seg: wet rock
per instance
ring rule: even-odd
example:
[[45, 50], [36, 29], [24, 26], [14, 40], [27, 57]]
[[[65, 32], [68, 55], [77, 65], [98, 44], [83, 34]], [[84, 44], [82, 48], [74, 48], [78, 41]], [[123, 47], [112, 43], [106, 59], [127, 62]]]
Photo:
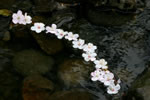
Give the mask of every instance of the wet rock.
[[28, 29], [29, 28], [23, 25], [16, 25], [14, 26], [13, 26], [11, 30], [13, 38], [18, 39], [23, 39], [27, 41], [31, 41], [29, 40], [33, 39], [31, 33], [30, 35], [30, 30]]
[[57, 24], [58, 28], [59, 27], [66, 25], [74, 20], [75, 20], [76, 16], [75, 11], [71, 9], [62, 9], [64, 10], [60, 10], [52, 14], [52, 16], [50, 20], [49, 19], [49, 24], [53, 23]]
[[56, 10], [56, 2], [53, 0], [33, 0], [33, 2], [35, 5], [35, 7], [33, 7], [33, 12], [38, 13], [47, 13], [52, 12], [55, 8]]
[[92, 64], [84, 61], [85, 60], [79, 59], [70, 59], [65, 61], [59, 66], [58, 75], [61, 80], [66, 86], [67, 87], [74, 87], [78, 86], [85, 81], [89, 80], [89, 77], [90, 73], [93, 69], [94, 68]]
[[118, 11], [113, 11], [110, 9], [103, 10], [99, 9], [90, 9], [87, 14], [87, 17], [90, 22], [97, 25], [112, 26], [121, 25], [125, 24], [134, 19], [135, 14], [133, 13], [129, 13], [125, 14], [121, 13], [123, 14], [116, 12]]
[[34, 50], [23, 50], [25, 51], [18, 52], [13, 59], [13, 65], [17, 71], [19, 73], [20, 73], [25, 76], [27, 75], [36, 74], [44, 74], [49, 71], [52, 67], [54, 63], [53, 59], [51, 57], [47, 56], [44, 54], [38, 51]]
[[24, 81], [23, 90], [22, 90], [23, 92], [23, 96], [24, 100], [48, 100], [49, 95], [51, 94], [54, 89], [54, 84], [49, 80], [39, 75], [33, 75], [35, 76], [30, 76], [25, 78]]
[[16, 100], [21, 99], [21, 90], [20, 92], [21, 85], [21, 81], [19, 77], [9, 72], [8, 71], [9, 71], [7, 68], [7, 73], [5, 70], [5, 72], [1, 72], [0, 75], [0, 91], [1, 95], [4, 100], [11, 100], [9, 99], [13, 100]]
[[73, 91], [62, 91], [56, 92], [50, 96], [51, 97], [47, 100], [93, 100], [91, 94], [87, 92], [83, 91], [75, 90], [71, 90]]
[[55, 54], [63, 50], [63, 44], [62, 40], [60, 40], [58, 39], [45, 34], [45, 33], [38, 34], [33, 32], [32, 33], [32, 34], [35, 39], [40, 46], [42, 50], [46, 52], [46, 53], [50, 55]]

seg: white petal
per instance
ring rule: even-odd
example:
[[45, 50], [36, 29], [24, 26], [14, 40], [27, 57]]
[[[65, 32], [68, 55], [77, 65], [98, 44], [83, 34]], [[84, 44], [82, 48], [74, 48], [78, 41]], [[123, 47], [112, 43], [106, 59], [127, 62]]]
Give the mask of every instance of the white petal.
[[31, 28], [32, 31], [36, 30], [36, 29], [33, 25]]
[[17, 25], [18, 21], [17, 19], [13, 19], [12, 21], [15, 25], [16, 23]]
[[18, 10], [17, 15], [23, 15], [21, 10]]
[[96, 81], [99, 80], [95, 77], [92, 77], [91, 79], [92, 81]]
[[57, 28], [56, 24], [52, 24], [52, 28], [56, 29]]

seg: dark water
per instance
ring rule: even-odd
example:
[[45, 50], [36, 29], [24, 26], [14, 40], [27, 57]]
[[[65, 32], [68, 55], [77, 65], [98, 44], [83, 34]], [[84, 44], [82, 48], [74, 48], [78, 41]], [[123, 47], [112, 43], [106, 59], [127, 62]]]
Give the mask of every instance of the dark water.
[[[92, 63], [83, 61], [81, 54], [82, 52], [72, 48], [70, 43], [65, 40], [59, 40], [54, 36], [43, 33], [39, 34], [35, 34], [29, 30], [29, 26], [12, 25], [11, 20], [11, 14], [7, 17], [2, 14], [0, 17], [0, 100], [71, 100], [147, 100], [143, 94], [137, 90], [140, 87], [135, 84], [140, 84], [144, 86], [150, 86], [149, 81], [146, 83], [149, 78], [145, 78], [147, 75], [147, 69], [149, 73], [150, 47], [149, 37], [150, 25], [150, 2], [146, 1], [145, 5], [139, 6], [133, 10], [120, 9], [120, 6], [112, 7], [95, 7], [95, 1], [94, 3], [90, 1], [84, 2], [73, 0], [69, 2], [64, 0], [58, 2], [52, 1], [47, 2], [47, 0], [42, 1], [40, 0], [28, 0], [17, 2], [17, 0], [12, 0], [6, 7], [6, 1], [0, 1], [1, 9], [8, 9], [9, 11], [16, 12], [18, 8], [28, 12], [33, 16], [33, 21], [40, 21], [47, 24], [56, 23], [61, 28], [68, 31], [72, 31], [79, 34], [81, 38], [86, 40], [87, 43], [90, 42], [98, 46], [97, 55], [98, 53], [98, 58], [105, 58], [108, 62], [109, 68], [116, 76], [116, 78], [121, 78], [121, 91], [116, 95], [110, 95], [106, 93], [106, 88], [100, 83], [90, 81], [90, 77], [89, 76], [94, 67]], [[19, 5], [23, 5], [20, 8]]]

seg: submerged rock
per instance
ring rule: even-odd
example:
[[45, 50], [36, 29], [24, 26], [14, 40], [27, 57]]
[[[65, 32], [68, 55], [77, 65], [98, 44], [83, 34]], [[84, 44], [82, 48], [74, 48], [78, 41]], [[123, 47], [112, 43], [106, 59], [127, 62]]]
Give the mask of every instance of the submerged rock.
[[23, 50], [25, 51], [18, 52], [13, 59], [13, 65], [18, 73], [20, 73], [25, 76], [28, 75], [26, 76], [33, 74], [44, 74], [50, 70], [51, 70], [52, 67], [54, 63], [54, 61], [50, 56], [46, 56], [46, 55], [38, 51], [34, 50]]
[[76, 16], [75, 11], [74, 9], [61, 9], [63, 10], [59, 10], [53, 13], [52, 16], [49, 21], [49, 24], [53, 23], [57, 24], [58, 27], [64, 26], [71, 22], [75, 20]]
[[30, 31], [26, 26], [22, 25], [18, 25], [13, 27], [12, 26], [12, 30], [11, 28], [12, 35], [15, 40], [19, 39], [23, 39], [27, 41], [29, 41], [30, 39], [30, 42], [32, 38], [33, 40], [32, 36], [29, 31]]
[[53, 93], [48, 100], [93, 100], [91, 94], [87, 92], [79, 90], [74, 90], [70, 91], [61, 91]]
[[35, 76], [30, 76], [25, 78], [24, 80], [23, 91], [23, 96], [24, 100], [48, 100], [49, 95], [51, 94], [54, 89], [54, 84], [49, 80], [39, 75], [33, 75]]
[[46, 52], [46, 53], [50, 55], [55, 54], [63, 50], [63, 44], [62, 40], [56, 39], [58, 38], [51, 37], [48, 35], [47, 35], [44, 33], [39, 34], [32, 32], [32, 34], [35, 39], [40, 46], [42, 50]]
[[81, 59], [70, 59], [65, 61], [59, 66], [58, 75], [61, 80], [65, 85], [67, 87], [74, 87], [78, 86], [84, 82], [85, 81], [89, 80], [90, 74], [90, 73], [94, 68], [92, 64]]

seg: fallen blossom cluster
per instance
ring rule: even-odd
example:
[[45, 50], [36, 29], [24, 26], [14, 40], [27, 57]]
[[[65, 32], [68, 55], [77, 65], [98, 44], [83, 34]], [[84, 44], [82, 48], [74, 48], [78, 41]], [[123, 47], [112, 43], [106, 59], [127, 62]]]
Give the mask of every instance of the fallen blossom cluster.
[[31, 19], [32, 20], [31, 16], [28, 16], [26, 12], [24, 16], [21, 10], [18, 10], [18, 12], [13, 14], [12, 16], [13, 18], [12, 22], [15, 24], [21, 24], [26, 25], [27, 24], [31, 24], [32, 23]]
[[[73, 48], [77, 48], [78, 49], [83, 50], [83, 52], [82, 57], [83, 57], [85, 61], [92, 61], [95, 65], [95, 69], [97, 69], [93, 72], [91, 72], [91, 80], [94, 81], [99, 81], [103, 83], [104, 83], [105, 86], [107, 86], [107, 93], [112, 94], [117, 94], [120, 89], [120, 80], [116, 81], [115, 82], [114, 74], [109, 71], [108, 68], [107, 61], [104, 60], [106, 59], [97, 59], [96, 56], [97, 56], [96, 52], [97, 46], [91, 43], [85, 43], [85, 40], [81, 39], [80, 39], [78, 34], [75, 34], [71, 32], [65, 31], [61, 29], [58, 29], [56, 24], [52, 24], [51, 26], [45, 26], [45, 24], [40, 22], [36, 22], [31, 28], [31, 30], [36, 32], [37, 33], [41, 33], [42, 31], [46, 31], [46, 34], [52, 34], [56, 35], [58, 39], [63, 39], [63, 38], [67, 40], [72, 42], [73, 46]], [[22, 25], [30, 24], [32, 23], [31, 18], [32, 20], [31, 16], [28, 16], [26, 12], [25, 15], [23, 15], [21, 10], [17, 11], [19, 12], [13, 14], [12, 17], [12, 22], [15, 24], [24, 24]]]

